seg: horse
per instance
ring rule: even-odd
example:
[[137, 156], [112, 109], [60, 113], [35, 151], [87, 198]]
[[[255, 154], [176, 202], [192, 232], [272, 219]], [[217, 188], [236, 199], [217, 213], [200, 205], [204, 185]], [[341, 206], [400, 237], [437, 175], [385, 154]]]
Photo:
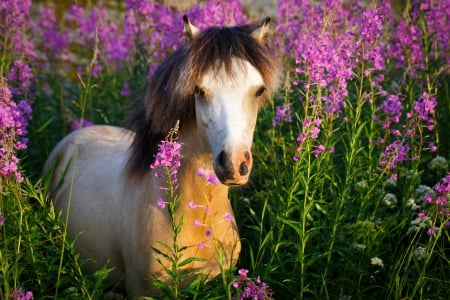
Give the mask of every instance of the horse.
[[[112, 268], [108, 280], [122, 288], [131, 298], [158, 293], [158, 289], [149, 282], [153, 277], [166, 283], [170, 280], [164, 270], [171, 265], [157, 255], [158, 244], [173, 245], [169, 212], [157, 201], [168, 201], [166, 192], [161, 186], [158, 170], [149, 168], [158, 152], [158, 146], [177, 123], [177, 141], [183, 148], [177, 175], [177, 193], [180, 202], [174, 213], [178, 220], [182, 217], [183, 222], [177, 241], [182, 253], [182, 260], [192, 257], [197, 258], [182, 266], [182, 270], [192, 270], [210, 279], [218, 275], [222, 269], [235, 266], [241, 249], [239, 234], [228, 195], [229, 187], [244, 185], [248, 182], [253, 162], [251, 149], [258, 111], [271, 98], [279, 83], [280, 67], [279, 60], [271, 41], [273, 34], [268, 17], [262, 23], [228, 27], [210, 27], [201, 31], [183, 16], [185, 44], [167, 58], [147, 81], [145, 91], [136, 104], [126, 127], [95, 125], [78, 129], [61, 140], [51, 153], [44, 167], [45, 171], [51, 173], [50, 193], [56, 208], [68, 223], [68, 235], [74, 239], [75, 249], [89, 262], [83, 267], [90, 273], [106, 265]], [[209, 183], [197, 174], [199, 169], [216, 176], [217, 183]]]

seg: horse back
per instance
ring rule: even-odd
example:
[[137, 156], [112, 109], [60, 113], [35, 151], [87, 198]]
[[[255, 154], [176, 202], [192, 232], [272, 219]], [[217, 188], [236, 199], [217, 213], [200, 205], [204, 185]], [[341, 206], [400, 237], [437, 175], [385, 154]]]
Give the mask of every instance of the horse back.
[[75, 245], [80, 251], [82, 257], [97, 260], [96, 266], [92, 261], [86, 267], [88, 272], [92, 272], [108, 263], [116, 268], [112, 275], [114, 277], [123, 277], [123, 264], [119, 237], [123, 235], [119, 219], [123, 217], [124, 203], [123, 199], [125, 191], [122, 177], [128, 154], [128, 150], [133, 137], [132, 133], [124, 129], [111, 126], [90, 126], [73, 132], [67, 136], [55, 147], [45, 165], [44, 171], [52, 173], [50, 192], [57, 210], [62, 212], [63, 220], [68, 220], [68, 227], [69, 235], [75, 239]]

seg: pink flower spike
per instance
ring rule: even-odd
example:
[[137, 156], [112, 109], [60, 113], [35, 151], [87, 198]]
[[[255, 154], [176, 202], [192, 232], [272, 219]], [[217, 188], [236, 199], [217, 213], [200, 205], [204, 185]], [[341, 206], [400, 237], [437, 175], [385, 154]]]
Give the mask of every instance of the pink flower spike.
[[205, 243], [200, 243], [197, 245], [198, 249], [202, 249], [206, 247]]
[[197, 207], [196, 203], [192, 202], [190, 202], [189, 201], [188, 206], [190, 209], [195, 209]]
[[427, 232], [428, 235], [435, 235], [435, 231], [434, 228], [430, 227]]

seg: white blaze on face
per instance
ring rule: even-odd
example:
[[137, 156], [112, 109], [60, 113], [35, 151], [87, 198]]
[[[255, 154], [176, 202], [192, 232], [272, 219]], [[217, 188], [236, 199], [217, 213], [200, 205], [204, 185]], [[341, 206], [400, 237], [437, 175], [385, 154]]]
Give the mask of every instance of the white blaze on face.
[[216, 174], [224, 184], [243, 184], [247, 182], [252, 164], [251, 154], [250, 150], [257, 117], [259, 101], [258, 97], [264, 92], [263, 79], [257, 69], [247, 62], [236, 58], [232, 63], [234, 77], [229, 77], [223, 68], [217, 74], [211, 72], [204, 75], [201, 82], [196, 91], [196, 109], [197, 123], [204, 130], [213, 153], [214, 161], [214, 167]]

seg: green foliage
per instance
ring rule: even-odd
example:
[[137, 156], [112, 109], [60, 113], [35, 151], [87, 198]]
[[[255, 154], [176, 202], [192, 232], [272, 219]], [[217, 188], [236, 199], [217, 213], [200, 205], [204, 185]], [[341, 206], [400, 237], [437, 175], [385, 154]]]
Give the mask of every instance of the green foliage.
[[[96, 299], [105, 286], [105, 280], [108, 270], [102, 269], [92, 275], [88, 276], [82, 273], [81, 268], [83, 263], [74, 249], [73, 242], [68, 239], [63, 239], [64, 226], [59, 215], [55, 210], [47, 195], [48, 187], [45, 181], [40, 180], [34, 184], [27, 180], [20, 184], [13, 182], [0, 182], [0, 210], [4, 218], [3, 226], [0, 227], [0, 299], [9, 299], [13, 292], [21, 289], [33, 291], [35, 299], [55, 298], [60, 299]], [[59, 277], [59, 284], [55, 285], [55, 277]], [[66, 251], [61, 255], [63, 247]]]

